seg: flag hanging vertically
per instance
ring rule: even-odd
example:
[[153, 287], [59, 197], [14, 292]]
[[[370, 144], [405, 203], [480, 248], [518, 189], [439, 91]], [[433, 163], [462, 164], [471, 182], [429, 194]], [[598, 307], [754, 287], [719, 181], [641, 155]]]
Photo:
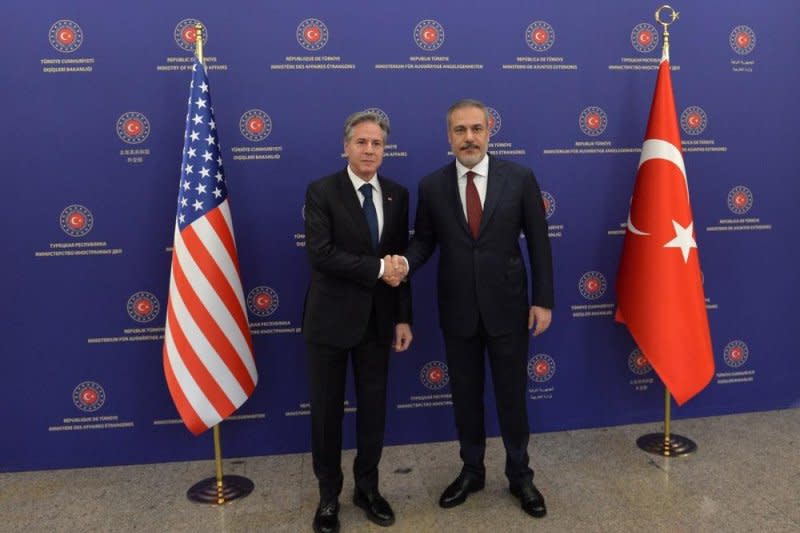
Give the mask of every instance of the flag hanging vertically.
[[195, 58], [192, 78], [181, 167], [163, 354], [163, 363], [167, 384], [178, 411], [188, 429], [196, 435], [222, 421], [246, 401], [257, 383], [257, 374], [246, 314], [227, 191], [206, 71], [202, 63]]
[[657, 81], [631, 202], [621, 260], [617, 278], [617, 304], [616, 320], [625, 323], [637, 344], [680, 406], [703, 389], [710, 381], [714, 372], [714, 363], [687, 179], [682, 154], [680, 136], [670, 75], [668, 49], [666, 45], [657, 75]]

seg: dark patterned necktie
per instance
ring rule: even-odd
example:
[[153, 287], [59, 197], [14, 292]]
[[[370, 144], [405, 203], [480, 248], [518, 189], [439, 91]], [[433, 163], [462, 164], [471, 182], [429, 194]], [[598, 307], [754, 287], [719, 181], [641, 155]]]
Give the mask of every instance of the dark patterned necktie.
[[373, 193], [372, 195], [373, 185], [366, 183], [359, 188], [359, 190], [364, 197], [363, 209], [369, 228], [370, 234], [374, 249], [377, 250], [379, 241], [377, 212], [373, 202]]

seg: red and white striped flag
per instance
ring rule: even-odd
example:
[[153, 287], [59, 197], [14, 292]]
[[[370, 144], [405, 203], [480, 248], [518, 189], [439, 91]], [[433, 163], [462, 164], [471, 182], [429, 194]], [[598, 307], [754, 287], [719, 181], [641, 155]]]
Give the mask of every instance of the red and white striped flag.
[[167, 383], [178, 412], [189, 430], [196, 436], [226, 418], [245, 402], [253, 391], [258, 379], [247, 319], [227, 192], [207, 76], [203, 64], [195, 58], [188, 108], [178, 201], [163, 353], [163, 363]]

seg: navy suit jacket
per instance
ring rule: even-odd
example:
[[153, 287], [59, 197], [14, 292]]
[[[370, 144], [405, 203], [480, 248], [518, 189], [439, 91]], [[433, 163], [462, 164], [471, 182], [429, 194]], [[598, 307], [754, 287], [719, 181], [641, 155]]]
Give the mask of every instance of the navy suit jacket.
[[306, 296], [303, 317], [303, 333], [307, 341], [341, 347], [352, 347], [359, 343], [364, 336], [374, 304], [377, 330], [380, 340], [391, 342], [395, 323], [411, 323], [411, 291], [408, 283], [392, 288], [379, 279], [380, 258], [388, 254], [403, 254], [408, 242], [408, 191], [403, 187], [382, 176], [378, 176], [382, 193], [384, 223], [378, 250], [373, 248], [368, 226], [360, 202], [346, 169], [311, 183], [306, 190], [305, 213], [306, 247], [311, 265], [311, 280]]
[[[552, 256], [541, 192], [532, 171], [519, 165], [490, 156], [487, 188], [479, 235], [475, 240], [470, 232], [459, 195], [455, 161], [426, 176], [420, 181], [414, 235], [406, 254], [411, 272], [416, 271], [433, 253], [438, 244], [440, 250], [437, 287], [440, 324], [445, 334], [457, 336], [475, 335], [480, 316], [488, 333], [493, 336], [525, 331], [527, 327], [529, 303], [546, 308], [554, 308]], [[521, 233], [524, 237], [531, 269], [532, 295], [528, 291], [528, 277], [521, 253], [520, 240]]]

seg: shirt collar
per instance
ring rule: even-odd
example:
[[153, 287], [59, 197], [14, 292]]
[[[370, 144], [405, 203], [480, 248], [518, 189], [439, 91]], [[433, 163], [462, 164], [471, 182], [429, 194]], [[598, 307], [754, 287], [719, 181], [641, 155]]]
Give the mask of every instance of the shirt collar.
[[488, 177], [489, 163], [489, 157], [487, 153], [482, 160], [477, 163], [473, 168], [467, 168], [456, 159], [456, 163], [457, 177], [460, 179], [464, 177], [467, 172], [471, 170], [478, 176], [484, 177]]
[[355, 174], [352, 170], [348, 163], [347, 168], [348, 175], [353, 186], [355, 190], [360, 192], [360, 187], [367, 183], [373, 186], [374, 190], [381, 194], [381, 189], [379, 181], [377, 177], [377, 173], [368, 181], [363, 180], [363, 179]]

